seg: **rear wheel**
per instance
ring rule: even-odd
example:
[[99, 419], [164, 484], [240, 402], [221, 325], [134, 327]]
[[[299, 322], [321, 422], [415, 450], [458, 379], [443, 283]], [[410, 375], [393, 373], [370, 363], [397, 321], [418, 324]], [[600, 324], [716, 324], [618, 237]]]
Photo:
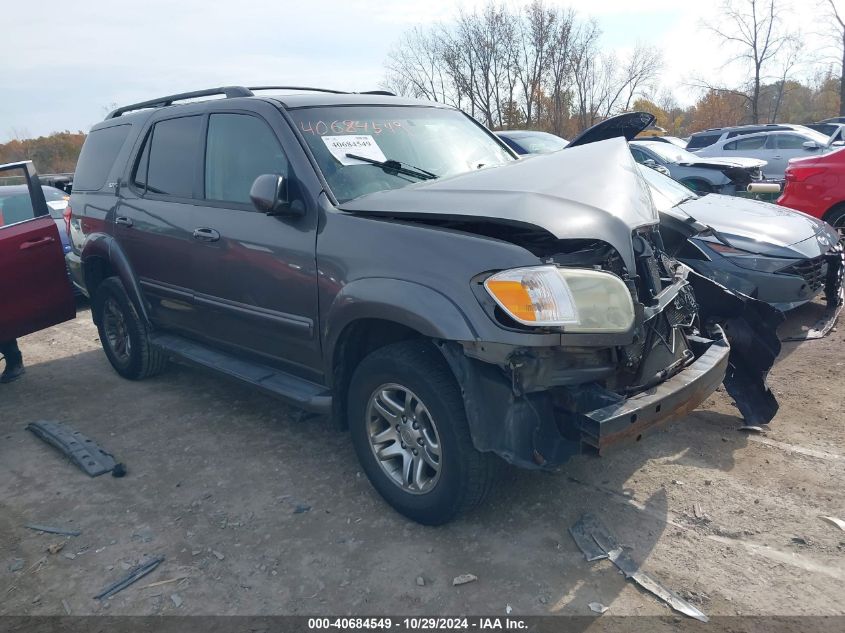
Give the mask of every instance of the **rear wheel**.
[[438, 351], [428, 340], [402, 342], [384, 347], [367, 356], [355, 370], [349, 389], [348, 408], [349, 425], [356, 454], [371, 483], [387, 502], [404, 515], [420, 523], [434, 525], [446, 523], [462, 511], [482, 502], [492, 487], [499, 464], [494, 455], [477, 451], [473, 446], [461, 394], [452, 372]]
[[93, 305], [97, 319], [97, 325], [102, 346], [111, 364], [120, 375], [129, 379], [138, 380], [160, 373], [167, 365], [167, 356], [150, 344], [148, 333], [134, 306], [126, 293], [121, 281], [116, 277], [110, 277], [102, 282], [96, 290]]

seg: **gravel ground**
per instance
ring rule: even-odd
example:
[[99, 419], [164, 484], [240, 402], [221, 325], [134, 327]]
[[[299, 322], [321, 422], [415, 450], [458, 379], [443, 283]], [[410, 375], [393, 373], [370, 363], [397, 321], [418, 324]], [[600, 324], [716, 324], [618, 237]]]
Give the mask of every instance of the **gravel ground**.
[[[842, 409], [843, 332], [835, 331], [823, 340], [787, 344], [769, 380], [782, 405], [778, 416], [763, 434], [742, 434], [737, 410], [719, 391], [698, 410], [638, 443], [603, 458], [578, 457], [553, 474], [511, 470], [489, 504], [449, 525], [433, 529], [408, 522], [383, 503], [361, 473], [346, 434], [337, 431], [328, 420], [305, 417], [280, 402], [224, 379], [176, 364], [158, 378], [136, 383], [118, 378], [107, 362], [86, 308], [75, 320], [21, 340], [28, 371], [24, 380], [0, 387], [0, 615], [49, 614], [505, 614], [508, 604], [515, 614], [589, 614], [590, 601], [610, 606], [609, 615], [670, 615], [667, 606], [624, 579], [608, 561], [586, 562], [566, 531], [585, 510], [598, 515], [647, 572], [710, 615], [844, 615], [842, 587], [845, 580], [845, 532], [819, 519], [819, 514], [845, 518], [845, 416]], [[41, 419], [65, 421], [95, 439], [127, 465], [128, 476], [89, 478], [24, 429], [26, 423]], [[102, 602], [91, 598], [145, 556], [165, 555], [165, 562], [135, 585]], [[795, 331], [815, 320], [819, 306], [806, 306], [793, 313], [784, 328]], [[25, 529], [27, 522], [81, 529], [81, 536], [68, 538]], [[478, 580], [455, 588], [453, 577], [473, 573]]]

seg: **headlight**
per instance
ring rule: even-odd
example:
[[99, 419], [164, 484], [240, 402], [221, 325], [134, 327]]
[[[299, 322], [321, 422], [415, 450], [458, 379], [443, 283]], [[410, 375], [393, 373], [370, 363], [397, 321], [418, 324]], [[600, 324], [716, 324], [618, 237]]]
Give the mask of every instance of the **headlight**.
[[602, 271], [559, 267], [549, 265], [535, 267], [506, 270], [491, 276], [484, 283], [486, 290], [505, 313], [521, 324], [540, 327], [559, 326], [568, 332], [626, 332], [632, 327], [634, 320], [634, 309], [629, 290], [623, 281], [616, 276]]
[[761, 255], [727, 246], [718, 242], [706, 242], [707, 246], [712, 250], [728, 258], [736, 265], [746, 269], [769, 273], [773, 273], [801, 261], [800, 259], [791, 259], [770, 257]]

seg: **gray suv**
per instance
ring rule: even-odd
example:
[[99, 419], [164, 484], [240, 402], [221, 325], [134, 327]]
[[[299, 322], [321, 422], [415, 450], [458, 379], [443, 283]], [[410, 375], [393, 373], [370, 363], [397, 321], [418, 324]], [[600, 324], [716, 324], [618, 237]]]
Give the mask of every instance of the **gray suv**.
[[[749, 423], [767, 423], [778, 407], [763, 381], [777, 351], [769, 336], [772, 316], [758, 301], [740, 298], [678, 264], [664, 250], [655, 209], [623, 139], [613, 139], [523, 161], [474, 119], [451, 107], [379, 93], [350, 94], [280, 87], [274, 96], [256, 96], [257, 88], [229, 87], [165, 97], [118, 109], [91, 130], [80, 155], [70, 205], [68, 262], [75, 282], [92, 300], [92, 312], [107, 357], [119, 375], [136, 380], [160, 373], [172, 358], [228, 375], [310, 411], [331, 416], [346, 429], [362, 466], [376, 490], [404, 515], [426, 524], [441, 524], [488, 495], [502, 460], [525, 468], [550, 469], [583, 450], [602, 452], [614, 444], [637, 441], [658, 423], [693, 410], [724, 381]], [[740, 333], [740, 345], [731, 347], [720, 324]]]

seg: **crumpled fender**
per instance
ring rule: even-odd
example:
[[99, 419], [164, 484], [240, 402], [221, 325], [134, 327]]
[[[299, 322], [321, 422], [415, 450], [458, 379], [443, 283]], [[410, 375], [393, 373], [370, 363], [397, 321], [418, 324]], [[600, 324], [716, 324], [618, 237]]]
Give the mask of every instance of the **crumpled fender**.
[[766, 382], [768, 373], [781, 350], [781, 343], [776, 329], [786, 319], [782, 312], [764, 302], [731, 290], [690, 270], [688, 279], [694, 290], [702, 323], [716, 322], [722, 325], [731, 347], [728, 369], [723, 383], [728, 393], [734, 400], [747, 425], [767, 424], [773, 419], [779, 408], [777, 400]]

